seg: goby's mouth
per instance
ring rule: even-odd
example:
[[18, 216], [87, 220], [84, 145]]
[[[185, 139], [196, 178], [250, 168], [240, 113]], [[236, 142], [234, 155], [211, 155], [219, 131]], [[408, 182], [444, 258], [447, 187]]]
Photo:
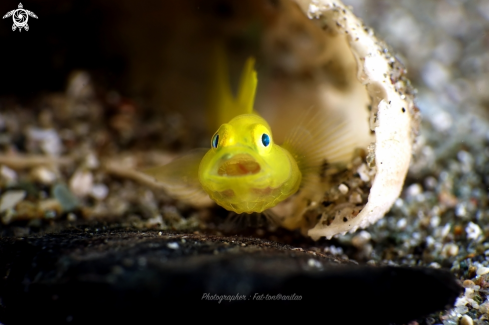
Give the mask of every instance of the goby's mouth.
[[237, 154], [232, 157], [221, 162], [219, 166], [217, 171], [219, 176], [238, 176], [253, 175], [258, 173], [261, 169], [260, 165], [251, 155], [247, 154]]

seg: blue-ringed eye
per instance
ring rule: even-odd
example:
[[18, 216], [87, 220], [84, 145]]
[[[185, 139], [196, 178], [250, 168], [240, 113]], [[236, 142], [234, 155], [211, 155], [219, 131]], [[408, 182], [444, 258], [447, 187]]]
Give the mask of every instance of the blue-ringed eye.
[[268, 147], [270, 143], [270, 136], [268, 134], [264, 133], [262, 136], [262, 144], [266, 147]]
[[212, 140], [212, 146], [213, 148], [217, 148], [219, 141], [219, 135], [218, 134], [214, 135], [214, 136]]

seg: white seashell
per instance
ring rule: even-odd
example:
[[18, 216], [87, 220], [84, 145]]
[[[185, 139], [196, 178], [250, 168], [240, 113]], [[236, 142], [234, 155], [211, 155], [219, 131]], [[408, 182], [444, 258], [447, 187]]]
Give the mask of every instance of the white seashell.
[[[358, 114], [365, 114], [366, 108], [362, 104], [362, 98], [368, 98], [371, 106], [369, 127], [375, 134], [371, 141], [375, 144], [368, 147], [372, 162], [371, 175], [366, 176], [364, 169], [363, 181], [373, 179], [367, 203], [357, 215], [346, 218], [337, 218], [326, 225], [321, 219], [313, 226], [309, 225], [307, 234], [316, 240], [323, 236], [327, 238], [360, 228], [364, 228], [380, 219], [391, 207], [400, 194], [409, 165], [412, 151], [412, 146], [419, 127], [419, 113], [413, 102], [413, 93], [408, 80], [403, 75], [403, 67], [387, 49], [384, 44], [375, 38], [371, 29], [365, 27], [361, 21], [352, 13], [350, 9], [338, 0], [296, 0], [296, 2], [309, 19], [324, 30], [324, 37], [333, 44], [346, 43], [347, 46], [335, 46], [337, 53], [332, 53], [332, 46], [327, 46], [328, 56], [339, 61], [346, 55], [353, 55], [356, 60], [358, 85], [343, 95], [351, 99], [342, 102], [351, 117], [352, 124], [359, 124]], [[325, 108], [331, 105], [325, 92], [324, 101]]]

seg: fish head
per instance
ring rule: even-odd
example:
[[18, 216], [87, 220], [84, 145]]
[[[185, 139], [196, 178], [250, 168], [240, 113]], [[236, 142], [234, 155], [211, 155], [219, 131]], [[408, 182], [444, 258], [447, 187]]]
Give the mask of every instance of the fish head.
[[211, 139], [211, 147], [202, 160], [199, 167], [199, 181], [204, 189], [218, 204], [231, 211], [238, 213], [248, 213], [259, 212], [272, 207], [297, 191], [301, 180], [301, 174], [292, 155], [274, 142], [270, 127], [264, 119], [255, 114], [243, 114], [234, 118], [220, 127]]

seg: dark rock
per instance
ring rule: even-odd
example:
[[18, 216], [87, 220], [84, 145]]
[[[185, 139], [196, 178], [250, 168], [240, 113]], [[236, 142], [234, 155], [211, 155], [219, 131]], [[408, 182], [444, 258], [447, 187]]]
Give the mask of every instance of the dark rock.
[[[354, 262], [261, 239], [210, 235], [144, 231], [88, 228], [26, 238], [0, 238], [0, 321], [6, 324], [46, 323], [53, 324], [70, 322], [77, 324], [136, 321], [140, 323], [157, 320], [162, 323], [171, 319], [179, 318], [183, 320], [224, 319], [229, 321], [246, 320], [287, 320], [294, 315], [322, 322], [335, 319], [345, 324], [404, 322], [441, 309], [454, 302], [461, 289], [452, 275], [444, 270], [361, 266]], [[219, 296], [232, 296], [245, 299], [240, 301], [210, 300]], [[278, 295], [287, 296], [294, 300], [268, 300]]]

